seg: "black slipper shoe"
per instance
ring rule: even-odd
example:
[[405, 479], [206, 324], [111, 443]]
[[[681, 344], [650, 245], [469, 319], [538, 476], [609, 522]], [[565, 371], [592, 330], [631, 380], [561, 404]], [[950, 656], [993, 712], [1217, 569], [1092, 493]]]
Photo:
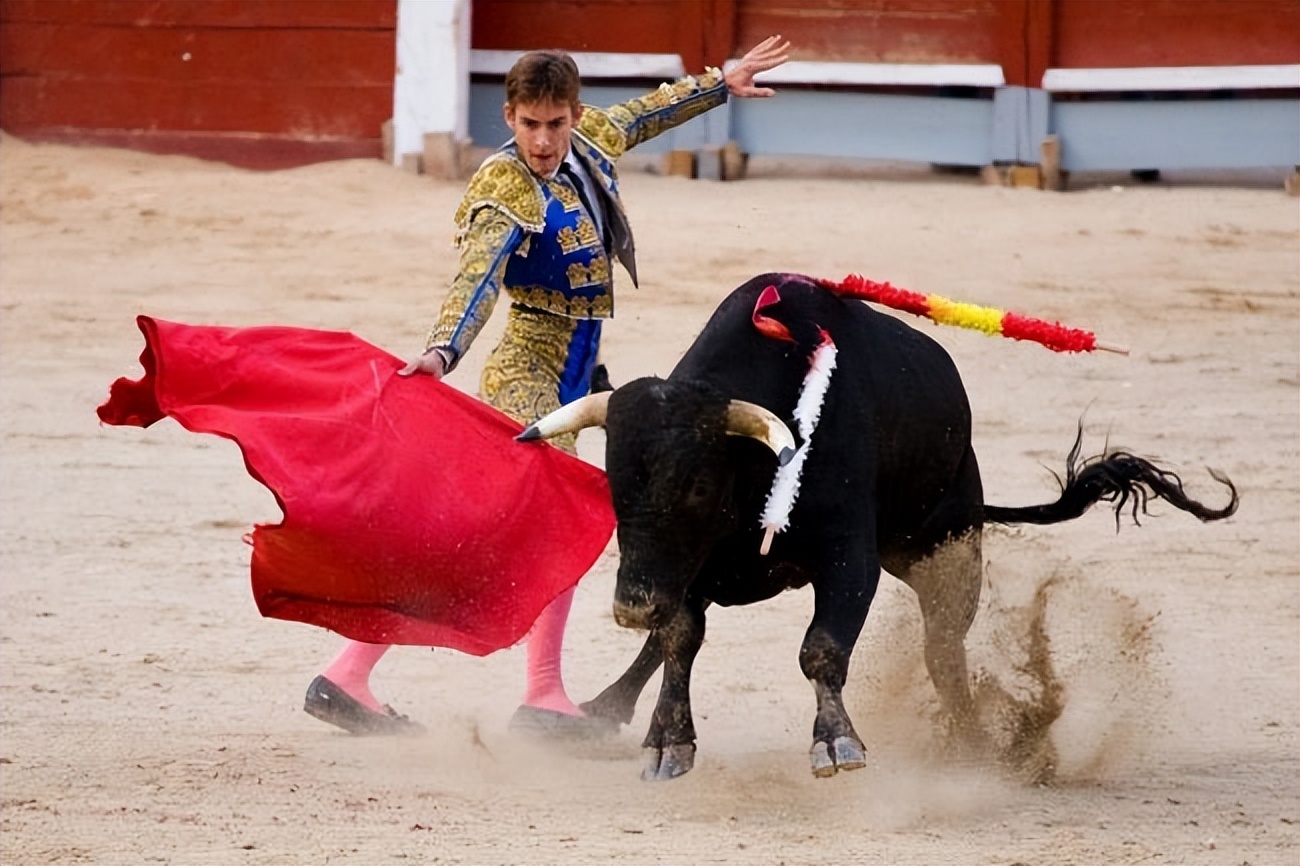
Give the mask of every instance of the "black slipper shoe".
[[579, 740], [601, 738], [617, 732], [618, 725], [609, 720], [590, 716], [574, 716], [543, 708], [522, 705], [517, 708], [508, 725], [511, 731], [548, 739]]
[[424, 727], [405, 716], [397, 714], [391, 707], [385, 705], [383, 712], [372, 710], [361, 704], [324, 676], [318, 676], [310, 684], [304, 700], [304, 710], [313, 717], [356, 735], [419, 735], [425, 732]]

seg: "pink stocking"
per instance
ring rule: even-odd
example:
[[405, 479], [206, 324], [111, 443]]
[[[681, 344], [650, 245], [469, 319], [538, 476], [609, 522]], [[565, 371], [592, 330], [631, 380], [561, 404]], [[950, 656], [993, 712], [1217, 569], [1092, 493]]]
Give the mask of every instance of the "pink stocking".
[[326, 669], [322, 675], [363, 705], [373, 710], [382, 711], [383, 706], [373, 695], [369, 686], [369, 677], [375, 666], [390, 647], [386, 645], [364, 643], [349, 640], [342, 650]]
[[567, 619], [576, 589], [570, 589], [555, 599], [538, 618], [527, 641], [527, 682], [524, 703], [529, 706], [580, 716], [582, 712], [568, 697], [563, 684], [561, 668], [562, 646]]

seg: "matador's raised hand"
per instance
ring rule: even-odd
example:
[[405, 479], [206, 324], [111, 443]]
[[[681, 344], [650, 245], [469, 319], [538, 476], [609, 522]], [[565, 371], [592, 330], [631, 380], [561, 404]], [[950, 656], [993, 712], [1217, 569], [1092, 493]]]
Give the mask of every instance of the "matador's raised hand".
[[784, 63], [788, 58], [789, 41], [783, 39], [779, 34], [766, 39], [746, 53], [724, 76], [730, 95], [740, 97], [769, 97], [775, 95], [775, 91], [771, 88], [755, 86], [753, 80], [756, 74], [776, 67]]

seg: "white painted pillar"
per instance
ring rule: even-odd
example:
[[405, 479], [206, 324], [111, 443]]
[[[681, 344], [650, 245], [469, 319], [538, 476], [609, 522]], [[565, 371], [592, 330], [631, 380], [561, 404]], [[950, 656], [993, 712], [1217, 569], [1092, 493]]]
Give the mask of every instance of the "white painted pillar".
[[468, 138], [471, 0], [398, 0], [396, 44], [397, 58], [392, 128], [394, 164], [401, 166], [405, 154], [423, 154], [425, 134], [446, 133], [453, 142]]

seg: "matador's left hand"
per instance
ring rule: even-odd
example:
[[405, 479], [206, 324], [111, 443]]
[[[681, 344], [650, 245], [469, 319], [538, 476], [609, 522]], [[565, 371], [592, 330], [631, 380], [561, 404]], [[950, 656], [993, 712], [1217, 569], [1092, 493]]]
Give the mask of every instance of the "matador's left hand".
[[784, 63], [788, 58], [789, 41], [778, 35], [767, 38], [744, 55], [724, 76], [730, 95], [740, 97], [769, 97], [776, 94], [772, 88], [754, 86], [754, 76], [758, 73], [772, 69]]

